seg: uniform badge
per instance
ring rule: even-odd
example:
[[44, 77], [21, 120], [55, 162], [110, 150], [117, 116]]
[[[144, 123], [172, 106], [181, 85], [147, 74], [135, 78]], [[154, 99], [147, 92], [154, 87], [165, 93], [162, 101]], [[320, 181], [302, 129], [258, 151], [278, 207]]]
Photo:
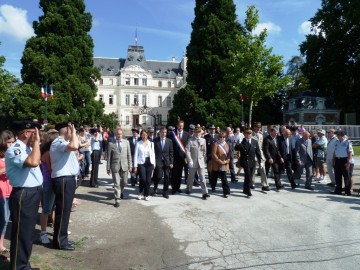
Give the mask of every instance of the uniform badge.
[[17, 143], [13, 146], [15, 147], [19, 147], [20, 145], [21, 144]]
[[19, 149], [18, 149], [14, 150], [14, 152], [15, 156], [21, 154], [21, 150]]

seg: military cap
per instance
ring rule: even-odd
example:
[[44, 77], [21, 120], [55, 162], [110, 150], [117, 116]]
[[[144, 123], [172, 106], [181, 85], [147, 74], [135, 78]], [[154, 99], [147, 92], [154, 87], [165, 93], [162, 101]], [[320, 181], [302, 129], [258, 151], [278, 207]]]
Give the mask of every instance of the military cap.
[[150, 127], [152, 126], [148, 127], [148, 131], [150, 132], [154, 132], [154, 127]]
[[171, 126], [169, 126], [168, 129], [170, 131], [174, 131], [175, 129], [175, 127]]
[[194, 124], [190, 124], [189, 127], [189, 129], [194, 131], [195, 129], [195, 125]]
[[213, 124], [209, 126], [208, 129], [215, 129], [215, 128], [214, 124]]
[[68, 125], [72, 123], [68, 122], [61, 122], [63, 123], [59, 123], [55, 125], [55, 129], [58, 131], [63, 128], [66, 127], [70, 126]]
[[18, 132], [27, 129], [32, 129], [37, 128], [39, 129], [43, 126], [37, 122], [30, 121], [26, 120], [22, 121], [14, 121], [12, 124], [12, 129], [14, 132]]

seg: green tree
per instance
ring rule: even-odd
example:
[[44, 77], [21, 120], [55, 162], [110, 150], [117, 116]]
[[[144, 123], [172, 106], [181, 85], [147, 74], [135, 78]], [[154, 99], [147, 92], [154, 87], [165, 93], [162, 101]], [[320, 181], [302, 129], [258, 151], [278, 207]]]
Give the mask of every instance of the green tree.
[[287, 89], [286, 93], [288, 97], [300, 94], [302, 91], [309, 90], [309, 84], [308, 80], [305, 76], [302, 71], [302, 66], [304, 65], [304, 61], [302, 57], [298, 56], [293, 56], [288, 62], [286, 65], [287, 69], [286, 75], [288, 75], [289, 76], [291, 81], [287, 87]]
[[236, 7], [233, 0], [196, 0], [195, 13], [195, 17], [192, 26], [192, 30], [190, 42], [187, 48], [187, 55], [188, 59], [187, 68], [188, 72], [187, 83], [193, 86], [196, 93], [203, 99], [207, 101], [215, 98], [218, 93], [227, 83], [224, 76], [228, 73], [227, 61], [230, 57], [230, 52], [235, 46], [237, 34], [241, 31], [241, 27], [237, 20], [236, 11]]
[[[85, 11], [84, 0], [40, 0], [40, 7], [44, 13], [33, 24], [35, 35], [27, 41], [21, 61], [23, 65], [21, 72], [23, 83], [20, 94], [17, 98], [17, 103], [24, 105], [19, 108], [18, 118], [28, 118], [33, 116], [40, 119], [45, 117], [46, 110], [49, 122], [57, 122], [70, 120], [80, 124], [99, 122], [103, 114], [103, 103], [94, 100], [97, 90], [94, 81], [100, 78], [99, 72], [93, 65], [93, 40], [89, 34], [92, 24], [92, 15]], [[40, 96], [40, 85], [51, 87], [52, 84], [54, 91], [54, 100], [48, 100], [46, 109], [46, 103]]]
[[323, 0], [321, 9], [310, 19], [313, 32], [306, 36], [306, 40], [300, 46], [300, 53], [306, 57], [306, 61], [303, 66], [303, 71], [305, 75], [309, 80], [310, 85], [313, 90], [319, 90], [320, 94], [326, 96], [333, 96], [338, 106], [345, 112], [357, 112], [357, 122], [360, 122], [360, 96], [359, 92], [360, 86], [360, 51], [359, 47], [360, 41], [360, 1], [336, 0]]
[[252, 115], [253, 107], [257, 105], [259, 101], [265, 97], [273, 97], [278, 91], [283, 90], [289, 81], [289, 77], [282, 74], [282, 70], [284, 66], [281, 56], [272, 54], [272, 48], [267, 48], [265, 44], [267, 35], [266, 29], [262, 31], [259, 35], [253, 33], [259, 21], [258, 12], [254, 6], [250, 6], [246, 12], [246, 16], [243, 33], [237, 37], [237, 47], [232, 53], [232, 57], [228, 63], [232, 68], [231, 72], [228, 74], [227, 79], [233, 82], [233, 87], [229, 88], [226, 94], [232, 96], [238, 96], [241, 94], [246, 97], [245, 101], [249, 107], [249, 124], [251, 127], [252, 119]]

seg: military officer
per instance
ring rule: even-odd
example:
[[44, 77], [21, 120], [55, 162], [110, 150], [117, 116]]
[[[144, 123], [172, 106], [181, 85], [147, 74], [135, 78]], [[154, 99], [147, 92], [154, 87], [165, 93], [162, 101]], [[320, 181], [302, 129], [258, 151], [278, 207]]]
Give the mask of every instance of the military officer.
[[40, 138], [38, 130], [42, 126], [38, 123], [29, 121], [15, 121], [12, 125], [12, 129], [17, 136], [17, 140], [9, 147], [5, 155], [6, 173], [13, 188], [9, 201], [9, 206], [11, 214], [12, 225], [10, 255], [10, 269], [39, 269], [37, 268], [31, 268], [29, 261], [32, 249], [34, 231], [38, 214], [38, 210], [41, 196], [43, 179], [40, 167]]

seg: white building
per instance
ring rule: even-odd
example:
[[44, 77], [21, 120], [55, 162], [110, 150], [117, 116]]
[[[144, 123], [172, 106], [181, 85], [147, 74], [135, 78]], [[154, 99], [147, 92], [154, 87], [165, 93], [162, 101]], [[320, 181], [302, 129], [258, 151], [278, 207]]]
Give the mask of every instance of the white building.
[[102, 58], [98, 57], [94, 58], [94, 65], [100, 70], [101, 78], [96, 84], [98, 88], [97, 96], [97, 100], [102, 100], [105, 105], [105, 114], [115, 113], [120, 124], [128, 135], [130, 132], [131, 128], [140, 126], [144, 128], [151, 126], [159, 127], [167, 124], [168, 118], [168, 112], [172, 107], [174, 95], [179, 89], [185, 85], [186, 77], [186, 58], [184, 57], [181, 62], [176, 62], [175, 58], [171, 61], [166, 61], [146, 60], [143, 46], [128, 46], [127, 58]]

